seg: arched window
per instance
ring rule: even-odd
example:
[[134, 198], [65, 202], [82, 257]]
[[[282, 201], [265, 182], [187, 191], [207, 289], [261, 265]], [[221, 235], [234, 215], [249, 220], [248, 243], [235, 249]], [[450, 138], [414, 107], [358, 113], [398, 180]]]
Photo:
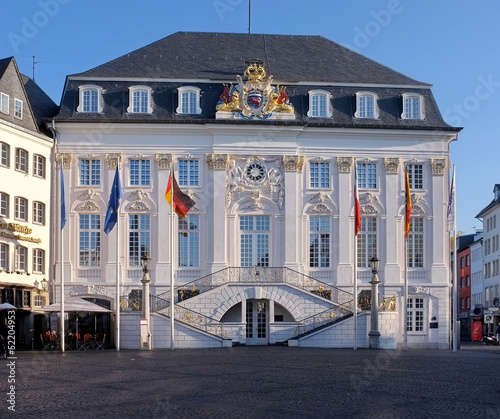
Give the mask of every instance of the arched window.
[[309, 110], [307, 116], [311, 117], [320, 118], [331, 118], [332, 114], [330, 99], [331, 101], [331, 95], [329, 92], [318, 90], [309, 91]]
[[201, 114], [202, 111], [200, 107], [200, 89], [196, 87], [188, 86], [184, 86], [179, 88], [178, 89], [178, 106], [176, 110], [177, 114]]
[[103, 113], [102, 100], [101, 96], [102, 94], [102, 88], [96, 85], [85, 85], [79, 87], [79, 105], [76, 112], [89, 113]]

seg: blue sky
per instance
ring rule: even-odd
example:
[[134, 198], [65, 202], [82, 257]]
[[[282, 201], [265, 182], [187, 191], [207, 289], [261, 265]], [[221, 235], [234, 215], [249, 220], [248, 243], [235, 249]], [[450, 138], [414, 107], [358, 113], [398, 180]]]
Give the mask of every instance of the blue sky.
[[[457, 229], [469, 234], [483, 225], [474, 216], [493, 199], [492, 191], [495, 183], [500, 183], [498, 171], [500, 94], [500, 56], [498, 52], [500, 3], [494, 0], [475, 2], [468, 0], [252, 0], [252, 33], [322, 35], [417, 80], [433, 84], [433, 92], [445, 120], [451, 125], [464, 127], [458, 142], [452, 143], [452, 159], [457, 169]], [[22, 0], [2, 0], [2, 27], [0, 35], [0, 57], [15, 56], [22, 73], [32, 77], [33, 54], [37, 60], [35, 81], [59, 104], [66, 75], [78, 73], [104, 63], [178, 31], [248, 32], [248, 0], [198, 0], [182, 1], [160, 0]]]

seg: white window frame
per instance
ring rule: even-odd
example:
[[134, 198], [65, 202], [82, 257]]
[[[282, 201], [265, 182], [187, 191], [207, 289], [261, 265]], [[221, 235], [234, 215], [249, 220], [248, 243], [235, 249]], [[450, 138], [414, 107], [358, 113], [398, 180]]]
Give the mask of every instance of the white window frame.
[[[97, 186], [101, 185], [101, 159], [80, 158], [78, 167], [79, 171], [79, 184], [82, 186]], [[88, 173], [82, 173], [82, 166], [83, 162], [88, 162], [88, 168]]]
[[42, 249], [35, 248], [34, 250], [33, 248], [33, 260], [32, 269], [33, 273], [45, 274], [45, 251]]
[[[81, 268], [95, 268], [101, 266], [102, 250], [101, 230], [102, 226], [102, 222], [100, 214], [92, 214], [86, 213], [84, 214], [80, 214], [78, 232], [79, 236], [78, 249], [78, 266]], [[92, 255], [90, 247], [94, 242], [97, 247], [94, 257]], [[81, 222], [88, 216], [88, 228], [83, 228], [86, 226]], [[84, 244], [88, 244], [88, 246], [81, 246]]]
[[[402, 97], [403, 103], [403, 111], [401, 115], [401, 119], [412, 120], [422, 120], [425, 118], [424, 99], [422, 95], [415, 93], [404, 93]], [[418, 102], [419, 109], [415, 118], [413, 104], [409, 108], [408, 105], [407, 100], [413, 100], [411, 99], [419, 101]]]
[[[153, 169], [151, 159], [138, 157], [136, 158], [129, 158], [129, 186], [137, 186], [148, 187], [152, 186], [152, 171]], [[133, 179], [132, 166], [132, 162], [139, 162], [137, 180], [135, 180], [135, 174], [134, 177], [134, 182]], [[145, 162], [149, 162], [149, 171], [148, 175], [145, 171]]]
[[[146, 255], [150, 256], [151, 252], [151, 222], [152, 218], [150, 214], [129, 214], [129, 243], [128, 247], [129, 263], [129, 267], [141, 267], [141, 257]], [[147, 216], [147, 224], [150, 228], [145, 228], [146, 224], [142, 221], [146, 219]], [[146, 249], [144, 252], [141, 248], [144, 243]], [[134, 218], [136, 219], [136, 223], [132, 223]]]
[[[318, 190], [319, 189], [329, 190], [331, 187], [331, 162], [323, 160], [314, 160], [309, 162], [309, 188]], [[313, 178], [312, 173], [314, 165], [318, 165], [318, 186], [313, 185]], [[328, 167], [327, 185], [325, 187], [321, 184], [325, 177], [321, 174], [323, 173], [321, 169], [322, 165]]]
[[[428, 303], [428, 299], [422, 296], [408, 296], [407, 303], [407, 314], [406, 324], [407, 332], [411, 334], [420, 335], [427, 333], [427, 323]], [[417, 315], [421, 315], [421, 326], [417, 328]], [[408, 304], [411, 300], [412, 304], [408, 308]], [[411, 324], [409, 324], [408, 319], [411, 319]], [[416, 306], [418, 301], [418, 307]]]
[[[77, 112], [82, 113], [103, 113], [102, 96], [103, 90], [100, 86], [94, 85], [83, 85], [79, 87], [79, 105], [77, 108]], [[93, 91], [97, 92], [97, 110], [87, 109], [86, 111], [85, 106], [84, 99], [84, 94], [88, 91]]]
[[[378, 100], [377, 102], [378, 97], [375, 93], [366, 91], [361, 92], [356, 92], [356, 111], [354, 115], [355, 118], [364, 119], [379, 119]], [[373, 102], [373, 111], [371, 115], [366, 114], [366, 106], [365, 104], [364, 111], [361, 103], [363, 98], [371, 98]]]
[[[15, 214], [14, 212], [15, 217], [13, 217], [17, 220], [28, 222], [28, 201], [26, 198], [17, 196], [15, 198]], [[22, 206], [21, 203], [25, 203]], [[24, 218], [22, 217], [24, 214]]]
[[[200, 165], [198, 160], [194, 159], [179, 159], [178, 162], [178, 178], [177, 176], [179, 186], [188, 186], [193, 187], [200, 186]], [[181, 165], [186, 167], [186, 173], [181, 172]]]
[[[377, 255], [378, 237], [378, 233], [379, 225], [377, 217], [361, 217], [361, 224], [357, 240], [357, 266], [361, 268], [370, 268], [370, 260], [372, 257]], [[375, 229], [368, 229], [368, 227], [373, 227], [367, 225], [369, 221], [374, 221], [374, 225]]]
[[10, 99], [9, 95], [2, 92], [0, 96], [1, 96], [0, 101], [0, 111], [6, 114], [9, 114], [9, 105]]
[[10, 167], [10, 145], [4, 142], [0, 142], [0, 154], [1, 152], [0, 159], [0, 166], [2, 166], [8, 168]]
[[[425, 165], [422, 163], [417, 163], [407, 163], [409, 182], [410, 190], [417, 190], [422, 191], [424, 188], [424, 180]], [[417, 179], [415, 175], [415, 172], [416, 166], [420, 166], [421, 170], [421, 180]]]
[[[315, 269], [329, 269], [332, 265], [332, 254], [331, 250], [332, 240], [331, 227], [332, 225], [331, 218], [327, 216], [309, 216], [309, 267]], [[319, 244], [316, 247], [317, 252], [313, 252], [313, 244], [315, 243]], [[318, 224], [313, 224], [313, 220], [317, 220]], [[326, 226], [325, 227], [323, 221], [325, 221]], [[324, 238], [325, 240], [328, 243], [324, 243]]]
[[10, 210], [10, 195], [3, 192], [0, 192], [0, 216], [7, 218], [9, 218]]
[[[200, 106], [200, 95], [201, 89], [196, 87], [190, 86], [183, 86], [178, 88], [178, 106], [176, 110], [176, 114], [201, 114], [202, 110]], [[187, 112], [182, 110], [185, 107], [183, 94], [190, 93], [195, 94], [195, 109], [191, 109], [189, 103], [187, 105]]]
[[15, 98], [14, 105], [14, 117], [18, 119], [23, 119], [23, 101], [22, 101], [19, 99]]
[[[378, 166], [376, 162], [372, 161], [356, 161], [357, 167], [358, 189], [369, 189], [373, 190], [378, 189], [379, 184], [378, 179]], [[374, 166], [375, 170], [375, 186], [370, 186], [369, 183], [369, 175], [368, 177], [370, 166]], [[361, 183], [364, 182], [364, 184]]]
[[29, 153], [27, 150], [20, 148], [16, 148], [15, 170], [24, 173], [28, 173], [29, 169]]
[[[183, 219], [179, 218], [178, 223], [178, 268], [194, 268], [200, 266], [200, 224], [201, 216], [198, 214], [189, 214]], [[194, 224], [195, 228], [190, 227]], [[196, 218], [196, 224], [194, 221]]]
[[27, 248], [23, 246], [19, 245], [18, 244], [15, 248], [15, 271], [27, 272]]
[[0, 270], [3, 270], [7, 272], [9, 271], [9, 244], [5, 243], [0, 243]]
[[[307, 113], [307, 117], [318, 118], [331, 118], [333, 114], [332, 109], [331, 100], [332, 96], [330, 92], [325, 91], [321, 90], [312, 90], [308, 92], [309, 94], [309, 110]], [[315, 109], [314, 102], [314, 98], [324, 98], [326, 103], [325, 104], [325, 112], [323, 115], [318, 108], [318, 110]]]
[[32, 217], [33, 221], [34, 224], [45, 225], [45, 218], [46, 214], [45, 209], [45, 204], [41, 202], [37, 201], [34, 201], [33, 204], [33, 215], [32, 213], [33, 219]]
[[[151, 106], [152, 91], [151, 87], [145, 86], [130, 86], [129, 89], [129, 105], [126, 112], [130, 113], [151, 114], [153, 111], [152, 104]], [[141, 110], [141, 102], [139, 99], [139, 107], [137, 108], [133, 98], [136, 93], [144, 93], [144, 91], [147, 95], [147, 101], [146, 110]]]
[[[411, 216], [410, 219], [410, 229], [406, 240], [407, 250], [407, 260], [408, 268], [413, 269], [420, 269], [424, 268], [425, 264], [425, 217], [415, 217]], [[416, 225], [415, 221], [419, 220], [418, 221], [422, 228], [416, 231], [415, 230]], [[420, 256], [421, 260], [418, 260]]]
[[33, 176], [44, 179], [46, 178], [46, 159], [45, 157], [38, 154], [33, 154]]

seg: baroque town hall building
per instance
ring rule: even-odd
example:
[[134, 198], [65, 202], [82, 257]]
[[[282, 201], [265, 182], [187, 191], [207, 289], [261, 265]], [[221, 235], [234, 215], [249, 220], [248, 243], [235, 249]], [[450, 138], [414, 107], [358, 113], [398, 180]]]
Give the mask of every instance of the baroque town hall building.
[[[174, 263], [175, 347], [215, 347], [227, 344], [263, 345], [284, 343], [297, 346], [353, 347], [353, 277], [357, 263], [358, 291], [357, 341], [360, 347], [368, 346], [371, 257], [379, 257], [381, 347], [394, 348], [402, 343], [406, 327], [409, 347], [449, 348], [450, 331], [449, 244], [446, 219], [449, 184], [449, 146], [460, 130], [444, 123], [428, 84], [416, 81], [319, 36], [298, 36], [213, 33], [177, 33], [85, 72], [67, 77], [59, 114], [55, 117], [56, 165], [64, 170], [68, 222], [63, 230], [64, 260], [60, 261], [60, 247], [54, 252], [57, 287], [63, 265], [66, 294], [106, 301], [112, 311], [121, 300], [121, 347], [138, 347], [142, 279], [141, 256], [151, 255], [152, 347], [170, 347], [170, 271]], [[176, 217], [173, 232], [170, 227], [171, 210], [164, 196], [171, 169], [181, 189], [197, 203], [184, 220]], [[111, 185], [117, 164], [123, 189], [119, 212], [118, 233], [102, 234]], [[407, 241], [408, 315], [404, 320], [405, 248], [404, 228], [405, 200], [404, 166], [408, 167], [412, 201], [411, 226]], [[354, 188], [356, 167], [361, 218], [356, 250]], [[115, 284], [117, 252], [121, 295], [117, 297]], [[55, 227], [56, 246], [61, 246], [59, 229]]]

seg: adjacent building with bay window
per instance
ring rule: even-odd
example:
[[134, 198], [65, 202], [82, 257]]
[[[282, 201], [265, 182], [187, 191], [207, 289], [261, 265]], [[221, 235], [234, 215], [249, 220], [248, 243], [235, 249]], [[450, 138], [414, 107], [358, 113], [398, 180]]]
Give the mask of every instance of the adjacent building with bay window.
[[[52, 136], [44, 127], [44, 118], [51, 119], [57, 112], [57, 107], [49, 97], [28, 77], [20, 74], [15, 59], [11, 58], [0, 59], [0, 303], [10, 303], [16, 307], [16, 348], [31, 347], [32, 341], [42, 330], [42, 316], [32, 316], [32, 310], [49, 303], [49, 293], [42, 289], [42, 283], [48, 283], [51, 277], [50, 260], [51, 184]], [[4, 321], [4, 317], [0, 317], [0, 321]]]
[[[175, 304], [176, 347], [220, 346], [229, 340], [234, 344], [261, 345], [284, 343], [299, 346], [353, 347], [354, 294], [358, 299], [358, 346], [368, 346], [371, 257], [380, 258], [382, 346], [401, 346], [406, 328], [409, 347], [448, 348], [450, 339], [449, 244], [446, 219], [449, 178], [449, 146], [460, 130], [443, 122], [429, 85], [400, 74], [320, 36], [251, 35], [223, 33], [177, 33], [93, 69], [67, 77], [59, 114], [53, 119], [59, 146], [55, 164], [64, 171], [68, 223], [64, 230], [65, 256], [61, 262], [59, 248], [54, 254], [58, 282], [61, 264], [65, 275], [66, 293], [105, 300], [111, 309], [122, 304], [122, 347], [139, 347], [139, 308], [142, 296], [140, 258], [146, 254], [152, 256], [151, 277], [153, 347], [170, 347], [169, 304]], [[180, 188], [197, 203], [185, 219], [175, 218], [174, 230], [170, 226], [171, 209], [164, 197], [170, 172], [175, 172]], [[108, 235], [102, 233], [108, 198], [116, 166], [120, 174], [124, 194], [120, 206], [118, 226]], [[404, 240], [405, 165], [409, 172], [413, 211], [408, 239]], [[356, 168], [362, 224], [356, 242], [354, 190]], [[170, 301], [171, 264], [175, 269], [175, 301]], [[405, 252], [408, 269], [408, 300], [404, 302]], [[121, 295], [115, 295], [116, 269], [119, 273]], [[353, 290], [355, 263], [357, 268], [359, 290]], [[59, 231], [54, 229], [56, 244], [60, 247]]]

